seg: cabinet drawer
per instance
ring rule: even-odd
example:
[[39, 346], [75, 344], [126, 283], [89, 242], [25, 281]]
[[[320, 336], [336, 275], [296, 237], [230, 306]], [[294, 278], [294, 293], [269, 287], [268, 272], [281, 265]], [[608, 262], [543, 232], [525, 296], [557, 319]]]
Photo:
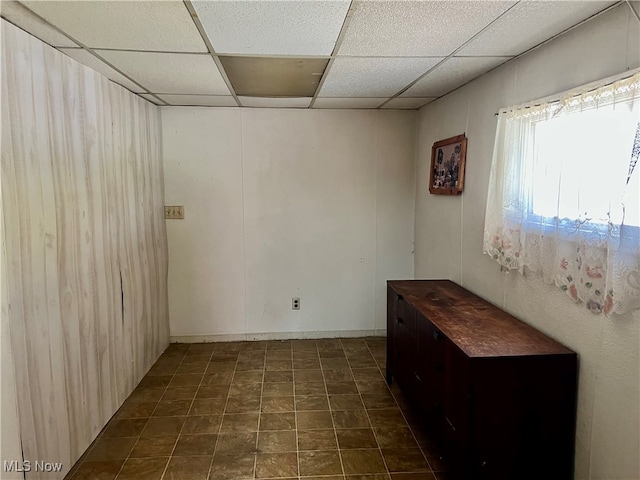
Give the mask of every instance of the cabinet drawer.
[[407, 329], [414, 335], [416, 335], [416, 313], [415, 309], [411, 306], [401, 297], [397, 300], [397, 315], [399, 323], [404, 324]]
[[397, 311], [397, 304], [399, 296], [391, 287], [387, 287], [387, 308], [395, 314]]

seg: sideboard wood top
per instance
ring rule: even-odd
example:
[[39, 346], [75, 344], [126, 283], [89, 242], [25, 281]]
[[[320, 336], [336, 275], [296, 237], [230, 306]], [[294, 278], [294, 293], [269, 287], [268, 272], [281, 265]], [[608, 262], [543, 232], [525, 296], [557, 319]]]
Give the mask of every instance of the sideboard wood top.
[[532, 327], [449, 280], [390, 280], [387, 285], [429, 320], [438, 329], [470, 357], [486, 357], [540, 355], [556, 355], [575, 354], [573, 351]]

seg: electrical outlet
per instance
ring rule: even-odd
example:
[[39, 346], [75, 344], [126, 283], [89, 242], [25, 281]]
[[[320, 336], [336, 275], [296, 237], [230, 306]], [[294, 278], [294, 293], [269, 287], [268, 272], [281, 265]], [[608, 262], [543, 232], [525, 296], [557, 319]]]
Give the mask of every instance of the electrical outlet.
[[165, 219], [184, 219], [184, 207], [182, 206], [165, 206]]
[[292, 310], [300, 310], [300, 298], [296, 297], [292, 298]]

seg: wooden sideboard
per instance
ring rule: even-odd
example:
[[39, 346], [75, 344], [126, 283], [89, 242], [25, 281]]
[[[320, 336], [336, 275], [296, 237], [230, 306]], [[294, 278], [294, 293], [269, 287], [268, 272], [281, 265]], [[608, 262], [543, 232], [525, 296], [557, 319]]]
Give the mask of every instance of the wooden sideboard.
[[577, 381], [577, 354], [535, 329], [452, 282], [443, 280], [388, 281], [387, 316], [387, 383], [395, 380], [424, 422], [428, 434], [441, 444], [448, 464], [457, 478], [494, 480], [573, 479]]

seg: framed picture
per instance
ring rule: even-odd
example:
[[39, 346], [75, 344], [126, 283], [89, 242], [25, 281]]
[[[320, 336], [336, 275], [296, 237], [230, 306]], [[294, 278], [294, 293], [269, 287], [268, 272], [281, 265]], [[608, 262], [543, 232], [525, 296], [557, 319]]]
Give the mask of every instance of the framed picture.
[[460, 194], [463, 190], [467, 140], [465, 134], [462, 134], [433, 143], [432, 151], [430, 175], [429, 190], [431, 194], [452, 195]]

